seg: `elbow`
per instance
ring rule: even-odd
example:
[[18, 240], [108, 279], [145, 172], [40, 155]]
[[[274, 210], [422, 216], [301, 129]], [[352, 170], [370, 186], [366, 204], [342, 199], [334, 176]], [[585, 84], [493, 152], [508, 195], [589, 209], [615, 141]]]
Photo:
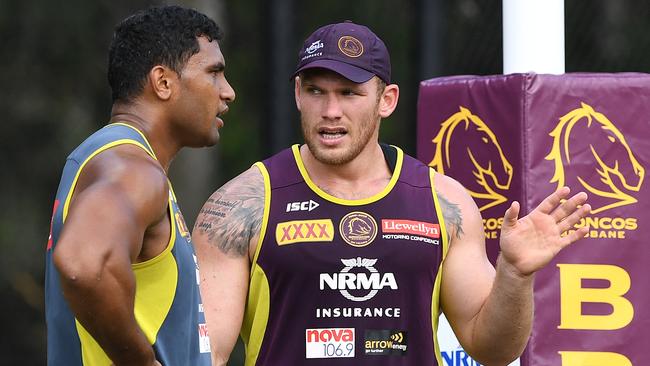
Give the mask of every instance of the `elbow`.
[[97, 264], [97, 260], [89, 260], [81, 256], [80, 253], [72, 253], [64, 247], [56, 247], [53, 253], [53, 263], [59, 274], [59, 279], [64, 290], [68, 291], [73, 290], [82, 290], [88, 288], [92, 288], [97, 280], [101, 279], [102, 275], [102, 265]]
[[217, 352], [213, 352], [212, 355], [212, 365], [215, 366], [226, 366], [228, 363], [229, 357], [226, 355], [222, 355]]

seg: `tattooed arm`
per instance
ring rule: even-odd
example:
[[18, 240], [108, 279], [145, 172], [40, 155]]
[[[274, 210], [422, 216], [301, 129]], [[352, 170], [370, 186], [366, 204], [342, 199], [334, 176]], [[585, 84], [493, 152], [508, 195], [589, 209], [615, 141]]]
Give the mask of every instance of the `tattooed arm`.
[[264, 207], [264, 188], [263, 177], [257, 167], [252, 167], [217, 190], [207, 201], [198, 215], [192, 235], [200, 269], [202, 298], [211, 341], [213, 365], [225, 365], [236, 342], [241, 328], [248, 289], [250, 265], [259, 239]]
[[500, 239], [500, 253], [495, 270], [486, 256], [483, 225], [477, 206], [466, 191], [459, 183], [444, 175], [436, 174], [435, 179], [436, 189], [445, 221], [450, 234], [450, 248], [443, 264], [441, 291], [441, 302], [442, 308], [463, 347], [476, 360], [485, 365], [507, 365], [521, 354], [527, 343], [531, 331], [533, 315], [533, 293], [534, 273], [545, 266], [561, 249], [585, 235], [585, 228], [563, 237], [561, 233], [571, 227], [589, 212], [589, 205], [585, 203], [587, 194], [579, 193], [561, 203], [570, 193], [566, 187], [552, 194], [527, 216], [519, 218], [519, 203], [513, 202], [505, 214]]

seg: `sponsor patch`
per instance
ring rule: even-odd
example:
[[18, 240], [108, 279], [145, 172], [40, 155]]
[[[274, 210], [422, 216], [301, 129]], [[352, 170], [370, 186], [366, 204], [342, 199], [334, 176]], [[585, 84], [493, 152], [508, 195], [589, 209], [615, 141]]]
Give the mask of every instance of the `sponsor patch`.
[[430, 238], [434, 238], [436, 239], [440, 237], [440, 228], [439, 224], [411, 220], [391, 219], [382, 219], [382, 233], [408, 234], [424, 236]]
[[333, 240], [334, 232], [334, 227], [331, 219], [321, 219], [319, 220], [306, 220], [283, 222], [277, 224], [275, 236], [278, 245], [283, 245], [304, 242], [330, 242]]
[[287, 203], [286, 212], [307, 211], [311, 212], [313, 210], [318, 207], [320, 207], [318, 203], [312, 200], [308, 200], [310, 201], [295, 202], [291, 202]]
[[175, 215], [175, 219], [180, 233], [182, 237], [184, 237], [188, 242], [191, 241], [191, 236], [184, 219], [181, 213], [176, 211]]
[[347, 244], [357, 247], [363, 247], [369, 245], [376, 237], [378, 230], [376, 222], [372, 216], [364, 212], [355, 211], [347, 214], [341, 219], [339, 229], [341, 236]]
[[53, 244], [53, 235], [52, 237], [53, 229], [54, 217], [56, 213], [58, 207], [60, 203], [60, 200], [56, 199], [53, 206], [51, 221], [50, 230], [48, 238], [47, 246], [47, 250], [51, 249]]
[[365, 330], [364, 339], [364, 353], [368, 355], [385, 356], [389, 355], [394, 356], [403, 356], [407, 354], [408, 345], [407, 332], [400, 330]]
[[194, 260], [195, 268], [195, 272], [197, 285], [200, 285], [200, 275], [199, 271], [198, 262], [197, 258], [195, 254], [192, 254], [193, 260]]
[[399, 318], [401, 315], [401, 309], [396, 307], [384, 307], [386, 308], [378, 307], [324, 307], [316, 309], [316, 318]]
[[318, 41], [313, 42], [310, 46], [305, 49], [305, 53], [310, 54], [312, 54], [318, 50], [324, 47], [324, 45], [321, 40], [316, 40]]
[[208, 330], [206, 324], [202, 323], [198, 325], [199, 339], [199, 345], [200, 353], [210, 353], [211, 351], [210, 346], [210, 342], [208, 334]]
[[355, 356], [355, 328], [319, 328], [317, 329], [306, 329], [306, 358], [351, 358]]
[[378, 260], [358, 257], [349, 259], [340, 259], [345, 267], [338, 273], [321, 273], [319, 277], [319, 287], [321, 291], [326, 290], [338, 290], [346, 299], [357, 302], [361, 302], [369, 300], [375, 296], [379, 290], [387, 289], [398, 290], [398, 285], [394, 273], [389, 272], [385, 273], [379, 273], [374, 266]]

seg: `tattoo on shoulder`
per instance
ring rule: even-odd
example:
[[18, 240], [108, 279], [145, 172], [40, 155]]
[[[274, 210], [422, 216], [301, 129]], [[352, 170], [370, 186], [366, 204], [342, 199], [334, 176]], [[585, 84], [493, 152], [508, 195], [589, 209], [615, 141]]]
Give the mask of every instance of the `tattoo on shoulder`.
[[232, 181], [229, 182], [219, 189], [210, 197], [201, 210], [197, 219], [194, 230], [198, 230], [202, 233], [207, 235], [209, 244], [217, 247], [226, 254], [237, 256], [247, 255], [250, 241], [260, 233], [263, 216], [264, 204], [264, 186], [261, 174], [257, 170], [251, 169]]
[[[462, 216], [461, 211], [458, 204], [455, 204], [451, 202], [438, 192], [438, 197], [441, 208], [446, 225], [450, 228], [452, 228], [455, 233], [456, 238], [460, 239], [462, 234], [464, 233], [462, 227]], [[448, 234], [451, 236], [451, 233]]]

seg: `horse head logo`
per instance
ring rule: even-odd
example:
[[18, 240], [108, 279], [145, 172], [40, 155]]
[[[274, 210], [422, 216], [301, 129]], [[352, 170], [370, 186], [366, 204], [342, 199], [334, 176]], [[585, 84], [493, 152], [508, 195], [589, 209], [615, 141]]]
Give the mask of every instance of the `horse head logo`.
[[429, 165], [441, 173], [456, 177], [462, 177], [470, 168], [473, 174], [472, 179], [461, 181], [479, 206], [480, 211], [501, 204], [508, 199], [496, 190], [509, 190], [513, 174], [512, 166], [505, 156], [494, 134], [482, 120], [468, 109], [461, 106], [459, 111], [442, 123], [440, 130], [432, 141], [435, 145], [435, 154]]
[[348, 229], [350, 234], [359, 235], [369, 235], [372, 231], [372, 227], [366, 222], [362, 219], [356, 217], [349, 220], [348, 225]]
[[[557, 126], [549, 135], [553, 137], [553, 144], [550, 152], [545, 159], [554, 161], [555, 167], [554, 175], [550, 182], [557, 182], [558, 188], [567, 185], [571, 186], [579, 184], [588, 191], [602, 199], [596, 200], [591, 200], [592, 213], [597, 213], [616, 207], [636, 203], [637, 199], [630, 194], [639, 191], [645, 175], [645, 169], [639, 164], [622, 133], [618, 129], [604, 114], [595, 111], [591, 106], [581, 102], [581, 107], [573, 110], [561, 117]], [[564, 167], [573, 161], [576, 165], [569, 173]], [[590, 169], [581, 169], [587, 165]]]

